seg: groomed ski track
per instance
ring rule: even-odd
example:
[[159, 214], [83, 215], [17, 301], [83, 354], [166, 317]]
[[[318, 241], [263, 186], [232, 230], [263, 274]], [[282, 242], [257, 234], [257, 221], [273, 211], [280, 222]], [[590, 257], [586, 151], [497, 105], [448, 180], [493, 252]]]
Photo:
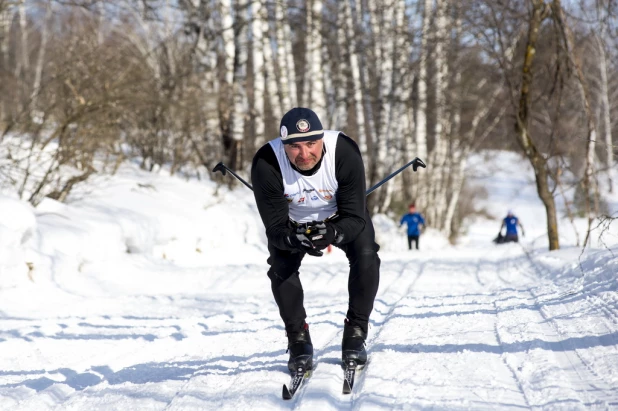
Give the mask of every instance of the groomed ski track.
[[3, 362], [12, 368], [0, 370], [0, 410], [290, 410], [387, 410], [446, 409], [450, 410], [537, 409], [618, 409], [618, 299], [614, 293], [602, 293], [603, 284], [566, 296], [544, 274], [544, 264], [516, 244], [497, 248], [382, 254], [381, 281], [369, 332], [368, 349], [372, 362], [358, 377], [351, 396], [341, 395], [340, 343], [347, 302], [347, 262], [339, 257], [307, 258], [301, 272], [317, 369], [304, 387], [288, 403], [281, 400], [281, 385], [288, 382], [286, 340], [265, 272], [267, 265], [222, 266], [173, 272], [143, 269], [151, 274], [127, 278], [91, 266], [80, 279], [57, 276], [50, 285], [58, 305], [50, 307], [45, 316], [11, 316], [2, 311], [10, 301], [1, 304], [0, 348]]

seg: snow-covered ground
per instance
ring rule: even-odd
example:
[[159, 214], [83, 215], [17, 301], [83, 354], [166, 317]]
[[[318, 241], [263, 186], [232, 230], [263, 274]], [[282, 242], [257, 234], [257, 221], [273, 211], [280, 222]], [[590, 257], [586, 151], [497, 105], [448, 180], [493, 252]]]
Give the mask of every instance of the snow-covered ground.
[[[321, 258], [307, 257], [300, 272], [318, 366], [312, 378], [290, 403], [280, 400], [282, 383], [288, 383], [285, 333], [270, 291], [263, 230], [251, 193], [244, 186], [230, 192], [207, 181], [184, 180], [161, 173], [145, 173], [126, 163], [116, 176], [96, 179], [87, 196], [76, 193], [67, 205], [46, 199], [35, 210], [6, 190], [0, 193], [0, 410], [215, 410], [294, 409], [314, 410], [469, 409], [618, 409], [618, 221], [583, 253], [575, 246], [576, 235], [567, 220], [561, 221], [561, 251], [546, 252], [544, 209], [535, 195], [531, 169], [517, 156], [503, 153], [473, 160], [469, 173], [473, 184], [485, 187], [489, 195], [476, 204], [496, 219], [470, 219], [465, 237], [454, 247], [431, 229], [421, 237], [421, 252], [406, 250], [404, 234], [385, 216], [374, 217], [381, 249], [381, 279], [368, 341], [371, 363], [360, 376], [351, 396], [341, 395], [342, 373], [339, 363], [342, 327], [347, 303], [347, 261], [339, 250]], [[521, 244], [494, 245], [492, 241], [508, 208], [522, 219], [526, 232]], [[614, 213], [618, 210], [618, 198], [608, 199]], [[585, 222], [576, 222], [583, 237]]]

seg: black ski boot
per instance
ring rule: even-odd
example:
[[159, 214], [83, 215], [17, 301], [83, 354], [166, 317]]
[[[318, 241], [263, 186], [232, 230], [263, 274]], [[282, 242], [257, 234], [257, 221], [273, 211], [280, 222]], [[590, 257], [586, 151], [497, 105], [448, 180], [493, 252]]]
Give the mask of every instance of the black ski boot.
[[364, 366], [367, 361], [367, 352], [365, 348], [365, 341], [367, 337], [367, 333], [360, 327], [361, 326], [350, 324], [346, 318], [344, 329], [342, 343], [342, 358], [343, 364], [348, 364], [353, 360], [357, 366]]
[[303, 367], [305, 371], [312, 370], [313, 366], [313, 347], [309, 332], [308, 324], [305, 323], [304, 327], [300, 332], [292, 333], [288, 333], [288, 350], [290, 355], [288, 363], [288, 368], [291, 373], [295, 373], [299, 367]]

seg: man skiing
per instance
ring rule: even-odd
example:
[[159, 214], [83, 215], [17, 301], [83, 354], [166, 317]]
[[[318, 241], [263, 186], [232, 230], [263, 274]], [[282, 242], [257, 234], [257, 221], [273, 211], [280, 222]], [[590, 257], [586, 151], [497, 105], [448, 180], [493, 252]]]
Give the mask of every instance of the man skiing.
[[251, 173], [256, 203], [265, 228], [270, 256], [267, 261], [270, 266], [268, 273], [273, 294], [286, 330], [289, 354], [288, 368], [292, 372], [300, 366], [307, 370], [313, 368], [313, 348], [303, 302], [304, 295], [298, 271], [305, 255], [322, 256], [322, 251], [331, 244], [343, 250], [348, 258], [350, 267], [348, 282], [349, 300], [342, 340], [342, 360], [346, 363], [353, 361], [358, 365], [364, 365], [368, 359], [365, 347], [369, 318], [378, 288], [380, 260], [377, 253], [379, 247], [375, 241], [375, 233], [366, 205], [364, 164], [358, 147], [352, 139], [338, 131], [324, 130], [316, 113], [307, 108], [296, 107], [286, 113], [280, 123], [280, 136], [261, 147], [254, 156]]
[[409, 206], [409, 211], [407, 214], [403, 215], [400, 221], [400, 228], [404, 223], [407, 224], [407, 234], [408, 244], [409, 250], [412, 250], [412, 243], [414, 240], [417, 251], [419, 248], [419, 239], [421, 232], [420, 226], [425, 227], [425, 221], [421, 214], [416, 211], [415, 203], [411, 203]]
[[519, 226], [523, 235], [525, 235], [523, 227], [518, 218], [509, 210], [506, 217], [503, 219], [502, 224], [500, 230], [500, 234], [503, 227], [506, 227], [506, 231], [504, 236], [501, 242], [505, 243], [508, 242], [518, 242], [518, 235], [517, 226]]

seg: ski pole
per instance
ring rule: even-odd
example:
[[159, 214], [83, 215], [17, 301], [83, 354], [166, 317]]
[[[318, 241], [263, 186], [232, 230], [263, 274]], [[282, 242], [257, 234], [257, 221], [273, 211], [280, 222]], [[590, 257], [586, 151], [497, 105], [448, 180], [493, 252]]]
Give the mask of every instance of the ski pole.
[[218, 171], [222, 173], [222, 175], [225, 175], [227, 171], [235, 177], [246, 186], [253, 191], [253, 187], [242, 178], [224, 164], [220, 162], [213, 168], [212, 172], [215, 173]]
[[[391, 179], [411, 165], [413, 166], [413, 171], [417, 171], [418, 167], [426, 168], [425, 164], [420, 158], [416, 157], [416, 158], [403, 166], [376, 184], [366, 191], [366, 196], [367, 196]], [[339, 217], [338, 212], [335, 212], [334, 214], [328, 217], [324, 220], [325, 222], [334, 220]]]
[[419, 158], [417, 157], [411, 161], [400, 168], [382, 180], [366, 191], [366, 196], [367, 196], [394, 177], [405, 169], [411, 165], [413, 166], [413, 171], [416, 172], [419, 167], [426, 168], [426, 164]]
[[[426, 168], [426, 165], [420, 158], [416, 157], [415, 159], [409, 162], [376, 184], [366, 191], [366, 196], [367, 196], [401, 172], [411, 165], [413, 166], [413, 171], [417, 171], [418, 167]], [[234, 176], [246, 186], [253, 191], [253, 187], [224, 164], [220, 162], [213, 168], [212, 172], [220, 172], [224, 175], [228, 172]]]

